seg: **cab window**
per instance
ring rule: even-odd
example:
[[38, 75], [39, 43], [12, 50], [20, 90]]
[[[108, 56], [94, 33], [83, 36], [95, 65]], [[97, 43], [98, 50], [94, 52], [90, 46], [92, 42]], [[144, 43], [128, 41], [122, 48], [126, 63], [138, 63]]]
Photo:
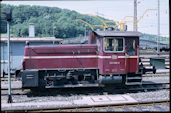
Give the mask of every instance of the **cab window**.
[[128, 41], [127, 39], [127, 54], [130, 55], [135, 55], [136, 51], [136, 43], [135, 39], [131, 39], [131, 37]]
[[123, 51], [123, 38], [105, 38], [104, 41], [104, 51], [109, 52], [119, 52]]

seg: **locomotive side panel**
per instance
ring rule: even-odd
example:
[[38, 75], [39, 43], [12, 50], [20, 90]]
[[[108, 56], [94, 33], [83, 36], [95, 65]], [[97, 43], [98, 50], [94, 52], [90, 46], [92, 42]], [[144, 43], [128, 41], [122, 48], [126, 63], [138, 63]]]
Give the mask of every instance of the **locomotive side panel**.
[[44, 47], [27, 47], [26, 49], [26, 53], [24, 57], [25, 70], [26, 69], [58, 69], [77, 68], [97, 68], [97, 57], [96, 52], [97, 54], [97, 50], [96, 46], [88, 45], [81, 46], [77, 45], [79, 46], [66, 46], [60, 47], [62, 46], [48, 47], [50, 48]]
[[125, 64], [126, 59], [125, 58], [124, 53], [120, 54], [118, 54], [108, 55], [106, 54], [100, 57], [99, 60], [99, 64], [100, 74], [124, 74], [126, 73]]
[[[97, 79], [97, 72], [96, 74], [97, 66], [97, 60], [98, 58], [97, 53], [97, 49], [96, 45], [64, 45], [60, 46], [45, 46], [47, 47], [39, 46], [30, 46], [25, 48], [25, 54], [23, 63], [22, 80], [23, 86], [21, 86], [25, 88], [32, 87], [47, 87], [45, 88], [63, 87], [65, 85], [68, 87], [75, 87], [76, 85], [83, 84], [93, 83], [98, 80]], [[33, 80], [38, 84], [35, 84], [31, 86], [28, 81], [32, 80], [27, 78], [32, 74]], [[31, 73], [35, 71], [36, 69], [37, 74]], [[30, 73], [30, 75], [27, 74]]]
[[[78, 68], [82, 69], [83, 68], [96, 69], [97, 67], [97, 58], [88, 58], [84, 57], [80, 58], [60, 58], [62, 57], [57, 58], [53, 58], [47, 57], [49, 58], [44, 58], [34, 59], [34, 57], [30, 59], [25, 59], [25, 65], [26, 69], [40, 69], [38, 70], [50, 69], [54, 70], [54, 69], [58, 70], [56, 69], [71, 69]], [[70, 56], [68, 57], [73, 57], [71, 56]]]

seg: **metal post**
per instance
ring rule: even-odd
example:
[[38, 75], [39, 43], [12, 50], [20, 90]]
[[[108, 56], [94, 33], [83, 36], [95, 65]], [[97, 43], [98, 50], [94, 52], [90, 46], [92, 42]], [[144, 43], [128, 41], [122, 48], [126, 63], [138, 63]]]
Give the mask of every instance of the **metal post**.
[[160, 38], [160, 1], [158, 0], [158, 31], [157, 44], [157, 53], [159, 56], [159, 52], [160, 46], [159, 48], [160, 44], [159, 45], [160, 41], [159, 43], [160, 39], [159, 41]]
[[53, 35], [55, 38], [55, 31], [54, 31], [56, 28], [57, 27], [53, 26]]
[[53, 28], [53, 38], [54, 36], [54, 26]]
[[86, 24], [85, 26], [85, 33], [84, 34], [86, 39]]
[[8, 97], [8, 103], [12, 103], [11, 89], [11, 80], [10, 67], [10, 23], [11, 22], [7, 21], [7, 26], [8, 40], [8, 94], [9, 92]]
[[133, 31], [137, 31], [137, 0], [134, 0], [134, 20]]

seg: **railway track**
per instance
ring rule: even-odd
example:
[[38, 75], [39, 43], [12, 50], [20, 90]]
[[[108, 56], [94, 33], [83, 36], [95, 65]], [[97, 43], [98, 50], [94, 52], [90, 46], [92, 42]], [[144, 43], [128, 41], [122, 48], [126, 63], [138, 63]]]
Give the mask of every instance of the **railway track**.
[[[144, 91], [159, 90], [166, 89], [170, 89], [170, 83], [154, 83], [150, 82], [152, 83], [143, 83], [142, 85], [130, 86], [121, 86], [119, 85], [114, 87], [112, 86], [108, 86], [101, 88], [103, 87], [98, 88], [100, 87], [95, 87], [95, 89], [91, 88], [93, 89], [90, 91], [85, 88], [83, 88], [79, 90], [77, 88], [73, 89], [71, 90], [73, 91], [69, 93], [78, 94], [83, 93], [85, 92], [89, 94], [98, 93], [109, 93], [109, 94], [113, 93], [117, 93], [117, 94], [121, 93], [125, 93], [129, 92], [129, 93], [133, 92]], [[28, 89], [22, 90], [22, 88], [12, 88], [12, 95], [28, 95], [37, 96], [41, 96], [43, 92], [43, 94], [44, 96], [49, 95], [56, 95], [54, 94], [58, 95], [59, 94], [59, 90], [60, 90], [60, 93], [64, 93], [69, 91], [70, 89], [71, 88], [67, 88], [63, 90], [58, 89], [57, 90], [53, 89], [43, 89], [39, 91], [36, 90], [38, 89], [32, 90]], [[8, 88], [1, 88], [1, 96], [5, 96], [8, 95]], [[53, 94], [52, 94], [49, 92], [53, 92]]]
[[154, 75], [153, 72], [147, 72], [147, 73], [142, 75], [143, 79], [145, 77], [163, 77], [170, 76], [170, 71], [169, 70], [165, 72], [156, 72]]
[[[142, 55], [157, 55], [158, 54], [157, 51], [151, 50], [152, 51], [148, 50], [139, 50], [139, 54]], [[169, 55], [170, 52], [159, 52], [160, 55]]]
[[164, 73], [155, 74], [149, 73], [151, 74], [143, 74], [142, 77], [163, 77], [170, 76], [170, 73], [166, 73], [162, 74]]
[[[5, 78], [1, 78], [1, 81], [8, 81], [8, 77], [3, 77]], [[15, 78], [11, 78], [11, 81], [20, 81], [20, 80]]]
[[[159, 100], [157, 101], [151, 101], [137, 102], [125, 103], [109, 104], [93, 105], [74, 106], [70, 107], [62, 107], [58, 108], [54, 107], [55, 108], [44, 108], [28, 109], [20, 109], [12, 110], [8, 110], [0, 111], [4, 113], [15, 112], [35, 112], [33, 113], [38, 112], [81, 112], [79, 111], [84, 112], [89, 112], [106, 111], [110, 112], [113, 111], [133, 111], [138, 108], [142, 108], [138, 110], [143, 111], [151, 111], [146, 108], [149, 107], [147, 108], [151, 107], [158, 108], [160, 106], [169, 106], [170, 102], [170, 100]], [[158, 109], [157, 110], [158, 112]]]
[[[170, 101], [158, 101], [154, 102], [144, 102], [134, 103], [128, 104], [130, 103], [119, 105], [112, 105], [96, 106], [89, 107], [75, 108], [71, 108], [52, 110], [44, 110], [40, 112], [58, 112], [56, 111], [63, 112], [81, 112], [79, 111], [86, 112], [90, 112], [95, 111], [93, 112], [100, 111], [106, 111], [108, 112], [117, 111], [117, 109], [120, 111], [125, 111], [126, 108], [128, 111], [131, 110], [130, 107], [135, 107], [133, 108], [137, 107], [150, 106], [154, 106], [164, 104], [169, 104]], [[36, 110], [35, 112], [37, 112]]]
[[[153, 77], [166, 76], [170, 76], [170, 72], [158, 72], [155, 74], [151, 73], [153, 72], [148, 72], [148, 73], [141, 75], [144, 77]], [[8, 81], [8, 76], [6, 75], [5, 77], [1, 78], [2, 83], [4, 81]], [[16, 79], [13, 75], [11, 78], [11, 81], [21, 81], [21, 79]]]
[[108, 112], [120, 110], [118, 111], [125, 111], [126, 108], [128, 111], [131, 110], [130, 107], [134, 107], [134, 108], [146, 106], [154, 106], [158, 105], [156, 106], [163, 104], [161, 105], [165, 104], [169, 104], [170, 102], [170, 100], [163, 100], [165, 101], [160, 100], [162, 101], [157, 101], [143, 102], [127, 103], [126, 104], [110, 105], [93, 106], [85, 106], [81, 107], [69, 108], [51, 109], [37, 110], [33, 111], [36, 112], [40, 112], [38, 111], [45, 112], [81, 112], [79, 111], [86, 112], [91, 112], [95, 111], [93, 112], [102, 111], [106, 111]]

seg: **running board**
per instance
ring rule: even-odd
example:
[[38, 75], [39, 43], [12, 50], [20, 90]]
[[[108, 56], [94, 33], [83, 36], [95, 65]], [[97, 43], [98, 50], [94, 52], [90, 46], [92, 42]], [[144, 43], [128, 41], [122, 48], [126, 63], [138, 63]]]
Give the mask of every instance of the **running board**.
[[99, 84], [95, 83], [97, 84], [74, 84], [76, 85], [70, 84], [66, 85], [52, 86], [45, 86], [45, 88], [69, 88], [82, 87], [104, 87], [104, 85]]

